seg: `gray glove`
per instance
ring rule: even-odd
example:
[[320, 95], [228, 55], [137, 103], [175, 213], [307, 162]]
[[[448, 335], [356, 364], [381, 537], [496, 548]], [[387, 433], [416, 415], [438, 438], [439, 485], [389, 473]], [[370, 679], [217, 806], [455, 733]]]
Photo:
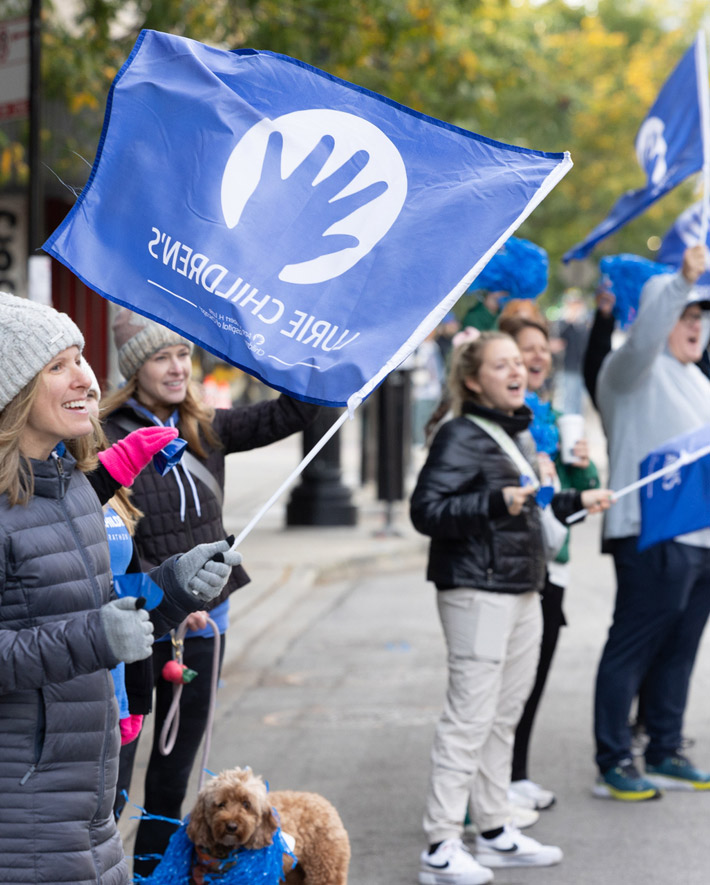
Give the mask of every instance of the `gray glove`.
[[175, 566], [175, 576], [180, 586], [196, 597], [201, 603], [206, 604], [217, 597], [228, 581], [232, 567], [240, 564], [242, 560], [241, 554], [231, 548], [227, 540], [199, 545], [179, 557]]
[[120, 661], [130, 663], [147, 658], [151, 654], [153, 641], [153, 626], [146, 610], [136, 608], [137, 599], [133, 597], [125, 597], [111, 601], [100, 608], [101, 619], [111, 650]]

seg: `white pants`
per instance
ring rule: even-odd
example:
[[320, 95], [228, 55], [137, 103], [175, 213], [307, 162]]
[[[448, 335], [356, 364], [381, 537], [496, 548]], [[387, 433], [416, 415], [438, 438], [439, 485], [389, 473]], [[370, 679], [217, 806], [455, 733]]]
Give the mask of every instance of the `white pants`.
[[475, 825], [481, 833], [502, 826], [510, 819], [507, 792], [510, 782], [514, 734], [525, 703], [533, 686], [540, 649], [542, 618], [539, 594], [532, 592], [518, 595], [495, 593], [472, 589], [456, 589], [437, 592], [439, 613], [448, 649], [448, 684], [446, 702], [437, 727], [431, 757], [432, 769], [424, 819], [424, 829], [430, 844], [460, 836], [470, 795]]

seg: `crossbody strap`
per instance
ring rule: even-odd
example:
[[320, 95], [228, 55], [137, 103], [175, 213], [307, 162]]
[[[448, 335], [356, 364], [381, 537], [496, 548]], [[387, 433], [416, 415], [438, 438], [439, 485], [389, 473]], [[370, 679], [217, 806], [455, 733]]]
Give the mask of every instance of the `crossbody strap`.
[[[197, 478], [207, 487], [217, 500], [221, 510], [223, 506], [224, 493], [221, 487], [211, 472], [189, 451], [185, 450], [180, 461], [187, 469], [189, 473]], [[144, 426], [124, 416], [118, 416], [111, 419], [122, 429], [129, 433]]]
[[466, 413], [467, 418], [487, 433], [500, 447], [513, 462], [520, 473], [530, 479], [534, 488], [539, 488], [540, 482], [532, 467], [508, 433], [497, 423], [488, 419]]

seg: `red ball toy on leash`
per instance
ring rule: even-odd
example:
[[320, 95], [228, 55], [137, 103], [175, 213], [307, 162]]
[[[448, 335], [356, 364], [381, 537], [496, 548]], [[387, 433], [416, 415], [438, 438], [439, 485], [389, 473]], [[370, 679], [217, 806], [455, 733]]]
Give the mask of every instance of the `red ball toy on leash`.
[[186, 684], [192, 681], [198, 673], [190, 668], [174, 659], [166, 662], [161, 672], [164, 679], [169, 682], [176, 684]]

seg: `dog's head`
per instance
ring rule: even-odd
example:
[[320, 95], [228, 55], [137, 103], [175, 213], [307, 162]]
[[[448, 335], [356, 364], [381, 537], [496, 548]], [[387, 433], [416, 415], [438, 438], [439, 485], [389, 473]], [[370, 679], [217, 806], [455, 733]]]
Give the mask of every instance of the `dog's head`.
[[238, 846], [250, 849], [259, 849], [271, 844], [278, 824], [269, 802], [266, 787], [261, 777], [256, 776], [249, 770], [237, 768], [224, 771], [207, 782], [198, 795], [187, 829], [187, 834], [193, 843], [204, 847], [213, 857], [225, 857]]

